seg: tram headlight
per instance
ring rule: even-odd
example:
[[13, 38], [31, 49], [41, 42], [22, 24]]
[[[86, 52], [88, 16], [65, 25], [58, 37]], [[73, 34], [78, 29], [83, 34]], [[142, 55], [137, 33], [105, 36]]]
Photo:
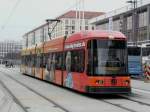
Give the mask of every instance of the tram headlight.
[[130, 81], [129, 80], [125, 80], [125, 84], [128, 85], [130, 85]]

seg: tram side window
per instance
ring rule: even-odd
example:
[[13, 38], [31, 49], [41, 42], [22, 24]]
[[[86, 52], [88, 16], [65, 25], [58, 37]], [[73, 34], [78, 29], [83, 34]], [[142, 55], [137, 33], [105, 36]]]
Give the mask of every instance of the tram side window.
[[82, 73], [84, 70], [84, 51], [82, 50], [78, 50], [76, 51], [72, 51], [71, 54], [71, 71], [74, 72], [78, 72]]
[[35, 65], [35, 55], [32, 55], [31, 58], [31, 66], [34, 67]]
[[63, 55], [63, 59], [62, 66], [62, 70], [66, 70], [66, 63], [67, 65], [66, 61], [67, 57], [66, 59], [67, 52], [64, 52]]
[[24, 61], [24, 62], [27, 67], [27, 56], [25, 56]]
[[29, 55], [27, 56], [26, 57], [26, 66], [28, 66], [29, 68], [30, 63], [30, 59]]
[[38, 67], [38, 69], [41, 65], [41, 56], [37, 56], [36, 59], [36, 67]]
[[28, 64], [29, 67], [32, 67], [33, 65], [33, 55], [29, 55]]
[[55, 70], [55, 53], [49, 53], [48, 55], [47, 62], [47, 66], [46, 67], [48, 71]]
[[25, 56], [22, 56], [21, 58], [21, 62], [24, 66], [25, 64]]
[[62, 53], [56, 53], [55, 62], [55, 66], [56, 70], [61, 70], [62, 68]]
[[42, 64], [43, 68], [46, 68], [48, 59], [48, 54], [44, 54], [43, 57], [43, 66]]

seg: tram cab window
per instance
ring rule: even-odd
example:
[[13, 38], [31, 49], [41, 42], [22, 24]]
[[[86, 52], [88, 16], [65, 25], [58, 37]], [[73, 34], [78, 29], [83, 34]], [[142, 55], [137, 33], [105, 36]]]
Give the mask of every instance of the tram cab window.
[[126, 41], [120, 40], [90, 40], [88, 43], [88, 56], [87, 73], [89, 75], [95, 76], [102, 75], [123, 75], [127, 74], [127, 50]]

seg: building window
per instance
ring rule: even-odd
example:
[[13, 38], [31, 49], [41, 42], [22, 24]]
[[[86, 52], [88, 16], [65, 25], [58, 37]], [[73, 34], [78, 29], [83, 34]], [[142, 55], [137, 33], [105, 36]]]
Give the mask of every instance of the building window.
[[68, 19], [66, 19], [65, 22], [66, 25], [70, 24], [69, 23]]
[[72, 26], [72, 30], [75, 30], [75, 26]]
[[88, 30], [88, 26], [85, 26], [85, 30]]
[[72, 20], [72, 25], [75, 25], [75, 20]]
[[65, 31], [65, 35], [68, 35], [68, 31]]
[[147, 12], [143, 12], [138, 15], [139, 17], [139, 27], [142, 27], [147, 26]]
[[146, 28], [142, 28], [138, 30], [138, 41], [143, 41], [147, 40], [147, 29]]
[[117, 20], [113, 21], [113, 30], [118, 31], [120, 31], [120, 20]]
[[132, 28], [132, 16], [128, 16], [130, 17], [127, 17], [127, 30], [133, 29]]
[[95, 29], [93, 25], [92, 28], [93, 31]]
[[132, 31], [130, 29], [127, 33], [127, 35], [126, 35], [128, 39], [128, 42], [133, 42], [132, 35]]
[[40, 42], [44, 42], [44, 29], [42, 29], [44, 28], [40, 29]]
[[35, 43], [35, 33], [33, 31], [32, 36], [32, 45], [36, 44]]

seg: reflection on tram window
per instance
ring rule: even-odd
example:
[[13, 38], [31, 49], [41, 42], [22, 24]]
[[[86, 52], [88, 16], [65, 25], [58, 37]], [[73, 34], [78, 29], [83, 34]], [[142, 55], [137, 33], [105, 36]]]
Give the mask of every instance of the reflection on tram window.
[[127, 48], [126, 43], [125, 41], [117, 40], [119, 41], [107, 40], [92, 40], [88, 42], [88, 65], [87, 73], [90, 75], [101, 75], [106, 74], [104, 75], [118, 74], [127, 74], [127, 65], [126, 67], [127, 61]]

